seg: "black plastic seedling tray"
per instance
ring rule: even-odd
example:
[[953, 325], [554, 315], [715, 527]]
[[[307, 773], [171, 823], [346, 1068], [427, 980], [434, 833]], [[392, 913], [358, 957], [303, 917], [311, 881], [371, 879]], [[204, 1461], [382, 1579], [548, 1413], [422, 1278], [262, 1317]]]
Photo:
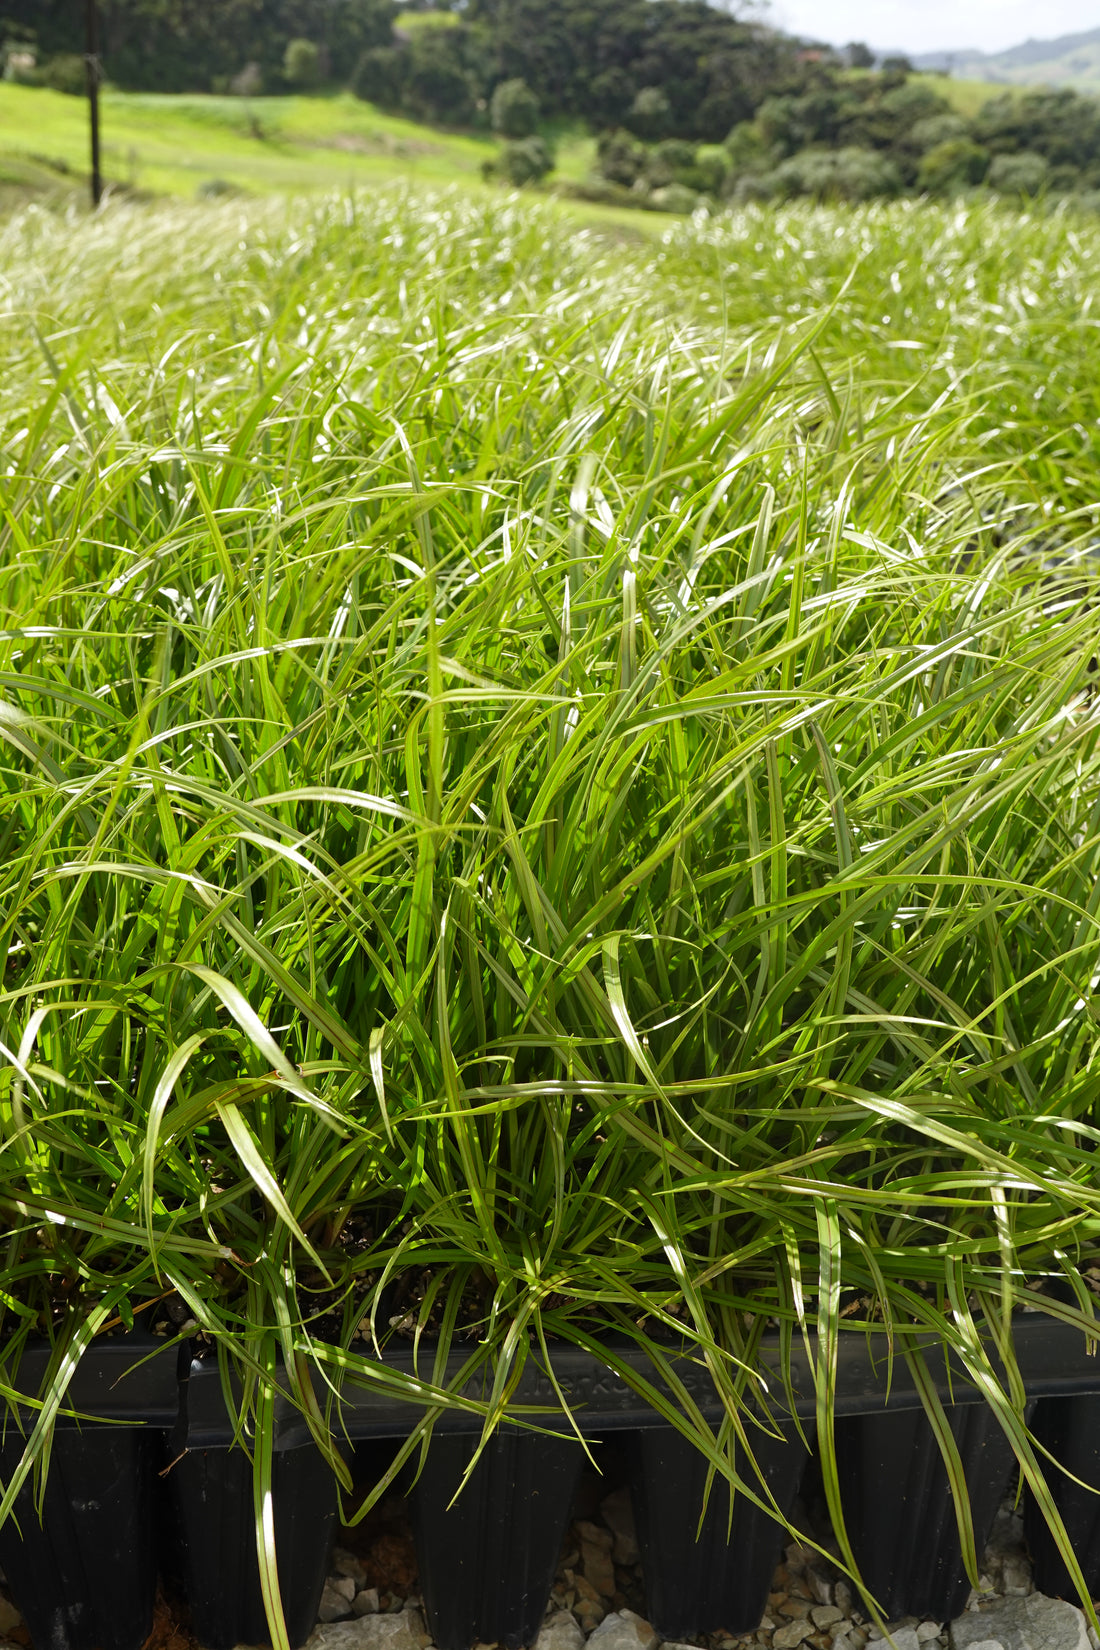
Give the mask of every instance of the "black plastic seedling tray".
[[[482, 1430], [481, 1414], [453, 1409], [439, 1414], [424, 1468], [411, 1491], [425, 1612], [438, 1650], [467, 1650], [477, 1640], [520, 1650], [538, 1634], [584, 1454], [560, 1409], [559, 1386], [589, 1440], [625, 1434], [651, 1621], [664, 1638], [757, 1626], [784, 1538], [784, 1527], [742, 1495], [731, 1510], [725, 1482], [715, 1479], [704, 1513], [707, 1468], [701, 1455], [632, 1385], [624, 1370], [678, 1402], [658, 1370], [633, 1343], [607, 1344], [607, 1358], [568, 1346], [552, 1347], [553, 1377], [530, 1358], [512, 1394], [513, 1414], [486, 1448], [454, 1508], [450, 1505]], [[92, 1346], [74, 1375], [68, 1407], [87, 1419], [59, 1416], [40, 1523], [28, 1485], [18, 1506], [19, 1524], [0, 1530], [0, 1563], [39, 1650], [138, 1650], [150, 1630], [156, 1567], [186, 1595], [196, 1636], [212, 1650], [267, 1639], [254, 1545], [250, 1456], [239, 1446], [218, 1363], [134, 1335]], [[836, 1442], [848, 1530], [867, 1588], [890, 1618], [911, 1613], [946, 1620], [961, 1608], [967, 1588], [945, 1469], [908, 1366], [900, 1355], [890, 1358], [884, 1334], [841, 1336], [836, 1387]], [[275, 1398], [273, 1503], [280, 1583], [292, 1644], [302, 1644], [313, 1626], [338, 1520], [335, 1483], [287, 1389]], [[1015, 1321], [1015, 1349], [1037, 1432], [1068, 1472], [1094, 1483], [1100, 1463], [1100, 1364], [1078, 1329], [1036, 1313]], [[816, 1402], [809, 1350], [795, 1343], [786, 1392], [777, 1338], [765, 1338], [757, 1361], [762, 1384], [747, 1435], [774, 1506], [789, 1515], [809, 1456]], [[977, 1541], [984, 1541], [1013, 1468], [1012, 1452], [978, 1389], [932, 1335], [917, 1338], [963, 1457]], [[433, 1362], [403, 1343], [385, 1351], [390, 1386], [345, 1379], [334, 1425], [343, 1444], [405, 1437], [427, 1405], [410, 1396]], [[724, 1415], [705, 1365], [684, 1348], [663, 1349], [698, 1416], [717, 1428]], [[1074, 1538], [1094, 1549], [1095, 1512], [1070, 1479], [1051, 1473], [1052, 1486]], [[1027, 1518], [1042, 1587], [1067, 1592], [1068, 1578], [1032, 1509]], [[14, 1388], [33, 1397], [46, 1373], [49, 1349], [26, 1353]], [[0, 1470], [6, 1476], [22, 1451], [22, 1437], [9, 1419]], [[488, 1398], [486, 1371], [462, 1388], [474, 1400]], [[455, 1353], [443, 1378], [457, 1380], [466, 1355]], [[410, 1395], [395, 1395], [395, 1374]]]
[[[0, 1565], [37, 1650], [137, 1650], [152, 1630], [158, 1562], [154, 1514], [154, 1486], [162, 1458], [162, 1437], [178, 1424], [180, 1403], [180, 1348], [153, 1337], [137, 1334], [93, 1343], [74, 1370], [52, 1444], [47, 1481], [39, 1517], [32, 1478], [26, 1479], [15, 1504], [14, 1517], [0, 1527]], [[30, 1406], [7, 1418], [0, 1447], [0, 1479], [7, 1483], [21, 1458], [36, 1412]], [[52, 1358], [49, 1346], [34, 1346], [25, 1352], [11, 1382], [15, 1390], [32, 1396], [41, 1391]]]

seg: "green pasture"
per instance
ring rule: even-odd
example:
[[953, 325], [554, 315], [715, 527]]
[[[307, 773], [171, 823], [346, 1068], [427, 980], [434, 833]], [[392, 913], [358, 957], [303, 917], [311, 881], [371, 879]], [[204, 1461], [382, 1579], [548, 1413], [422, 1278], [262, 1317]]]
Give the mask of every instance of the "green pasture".
[[[452, 183], [481, 189], [480, 168], [497, 151], [492, 136], [440, 131], [383, 113], [351, 96], [242, 99], [230, 96], [135, 94], [107, 91], [103, 100], [103, 165], [107, 184], [146, 194], [188, 196], [219, 182], [251, 195], [371, 187], [404, 178], [430, 186]], [[17, 186], [27, 193], [65, 194], [77, 190], [88, 168], [87, 110], [82, 98], [0, 82], [0, 206], [6, 184], [13, 199]], [[595, 144], [567, 128], [558, 134], [560, 176], [583, 176], [591, 164]]]
[[987, 102], [1006, 93], [1018, 97], [1033, 89], [1027, 85], [1012, 85], [933, 74], [923, 74], [912, 77], [917, 81], [925, 84], [947, 100], [955, 111], [966, 119], [973, 119]]

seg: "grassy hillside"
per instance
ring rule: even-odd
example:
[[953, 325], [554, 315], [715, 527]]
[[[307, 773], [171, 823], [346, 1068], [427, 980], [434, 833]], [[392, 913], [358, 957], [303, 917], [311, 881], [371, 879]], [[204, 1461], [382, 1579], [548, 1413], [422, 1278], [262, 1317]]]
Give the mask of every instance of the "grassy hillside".
[[945, 98], [958, 113], [968, 119], [972, 119], [991, 98], [1004, 92], [1016, 90], [1023, 91], [1024, 87], [1017, 88], [994, 85], [984, 80], [928, 73], [915, 77]]
[[[481, 164], [496, 152], [491, 136], [439, 131], [381, 112], [349, 95], [255, 99], [108, 92], [103, 99], [104, 172], [109, 184], [144, 193], [186, 196], [223, 184], [251, 194], [372, 186], [405, 178], [429, 185], [456, 183], [479, 189]], [[33, 194], [61, 197], [80, 188], [88, 163], [87, 111], [82, 99], [0, 82], [0, 209]], [[581, 176], [589, 168], [595, 145], [584, 135], [567, 128], [557, 133], [560, 176]]]
[[1100, 28], [1047, 40], [1031, 40], [1000, 53], [964, 52], [949, 54], [931, 54], [916, 58], [917, 66], [928, 67], [942, 63], [949, 64], [952, 74], [967, 79], [1004, 86], [1068, 86], [1087, 91], [1100, 91]]

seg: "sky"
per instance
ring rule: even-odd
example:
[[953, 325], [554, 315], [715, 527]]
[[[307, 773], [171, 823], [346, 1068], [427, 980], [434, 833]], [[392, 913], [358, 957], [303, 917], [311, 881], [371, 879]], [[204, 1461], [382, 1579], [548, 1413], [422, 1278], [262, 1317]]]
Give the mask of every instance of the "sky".
[[895, 48], [911, 52], [979, 48], [986, 51], [999, 51], [1032, 37], [1045, 39], [1100, 28], [1100, 0], [1048, 0], [1040, 7], [1031, 0], [774, 0], [762, 10], [768, 22], [780, 28], [840, 45], [858, 39], [880, 50]]

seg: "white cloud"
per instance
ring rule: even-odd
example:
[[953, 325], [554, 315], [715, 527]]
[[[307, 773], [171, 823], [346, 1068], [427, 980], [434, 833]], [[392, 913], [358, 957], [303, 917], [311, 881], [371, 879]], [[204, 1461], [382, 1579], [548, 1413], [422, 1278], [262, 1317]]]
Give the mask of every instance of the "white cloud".
[[879, 49], [895, 48], [913, 52], [975, 48], [999, 51], [1033, 37], [1045, 39], [1100, 27], [1100, 15], [1094, 0], [1050, 0], [1039, 10], [1032, 0], [806, 0], [774, 0], [764, 15], [774, 26], [837, 44], [860, 39]]

